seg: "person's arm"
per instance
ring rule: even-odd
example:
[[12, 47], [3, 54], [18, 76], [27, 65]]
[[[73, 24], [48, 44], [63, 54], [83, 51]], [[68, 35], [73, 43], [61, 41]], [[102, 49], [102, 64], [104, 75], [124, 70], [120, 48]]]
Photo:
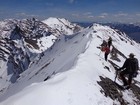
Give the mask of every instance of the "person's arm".
[[121, 70], [123, 69], [126, 68], [128, 60], [128, 58], [124, 63], [122, 67], [118, 69]]
[[138, 59], [135, 59], [136, 65], [136, 69], [138, 72], [139, 68], [139, 64]]

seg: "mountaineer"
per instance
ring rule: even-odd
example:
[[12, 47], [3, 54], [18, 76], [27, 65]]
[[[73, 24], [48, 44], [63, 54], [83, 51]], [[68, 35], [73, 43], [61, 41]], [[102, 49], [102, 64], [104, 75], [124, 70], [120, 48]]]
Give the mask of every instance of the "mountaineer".
[[[139, 68], [139, 64], [137, 58], [133, 57], [136, 56], [132, 53], [130, 53], [129, 56], [129, 58], [127, 58], [122, 67], [117, 70], [121, 70], [120, 74], [121, 80], [122, 78], [124, 88], [129, 89], [131, 87], [132, 79], [137, 76]], [[125, 76], [128, 75], [128, 80], [126, 80]]]

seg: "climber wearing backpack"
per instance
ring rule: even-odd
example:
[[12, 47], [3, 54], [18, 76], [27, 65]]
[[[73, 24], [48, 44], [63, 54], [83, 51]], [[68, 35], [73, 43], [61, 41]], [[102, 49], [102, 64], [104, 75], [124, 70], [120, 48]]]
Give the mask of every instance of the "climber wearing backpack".
[[109, 48], [110, 48], [110, 47], [112, 44], [112, 38], [110, 36], [107, 43]]
[[100, 55], [101, 52], [104, 52], [104, 57], [106, 62], [107, 60], [109, 52], [110, 54], [110, 49], [107, 42], [104, 40], [103, 41], [103, 42], [100, 46], [102, 47], [97, 47], [102, 51], [98, 54]]
[[[133, 77], [136, 77], [138, 73], [139, 65], [137, 58], [134, 58], [135, 55], [132, 53], [130, 53], [129, 58], [127, 58], [122, 67], [117, 70], [123, 70], [120, 72], [120, 76], [123, 82], [123, 86], [127, 89], [129, 89], [131, 85]], [[128, 80], [126, 80], [125, 76], [128, 75]]]
[[108, 56], [110, 52], [110, 50], [109, 46], [105, 46], [104, 49], [105, 53], [104, 56], [106, 62], [107, 60]]

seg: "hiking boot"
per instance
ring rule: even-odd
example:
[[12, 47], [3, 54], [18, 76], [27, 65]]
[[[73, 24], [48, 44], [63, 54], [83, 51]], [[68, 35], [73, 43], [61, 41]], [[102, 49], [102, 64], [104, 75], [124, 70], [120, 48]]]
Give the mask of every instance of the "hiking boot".
[[122, 87], [124, 87], [124, 89], [130, 89], [130, 85], [126, 85]]

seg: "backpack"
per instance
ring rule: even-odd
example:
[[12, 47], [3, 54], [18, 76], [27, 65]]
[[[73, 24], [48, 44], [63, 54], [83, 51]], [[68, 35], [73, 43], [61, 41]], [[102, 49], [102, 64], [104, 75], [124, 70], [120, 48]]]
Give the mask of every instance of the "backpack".
[[130, 69], [129, 67], [130, 71], [131, 72], [132, 72], [136, 74], [139, 68], [138, 60], [135, 58], [131, 59], [130, 60], [130, 64], [129, 65]]

